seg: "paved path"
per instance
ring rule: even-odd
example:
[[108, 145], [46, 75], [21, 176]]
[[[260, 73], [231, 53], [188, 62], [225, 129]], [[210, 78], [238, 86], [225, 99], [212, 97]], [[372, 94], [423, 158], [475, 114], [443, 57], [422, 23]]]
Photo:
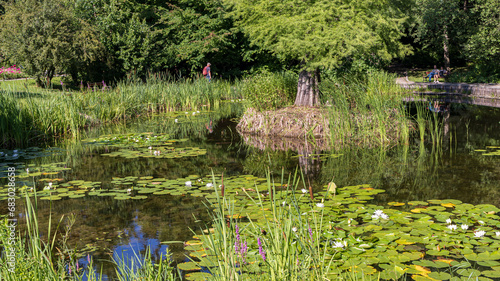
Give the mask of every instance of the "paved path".
[[454, 93], [459, 94], [466, 95], [470, 97], [476, 97], [491, 98], [500, 99], [500, 84], [485, 84], [450, 83], [442, 82], [438, 83], [428, 82], [415, 82], [409, 81], [404, 77], [397, 78], [396, 83], [406, 88], [417, 88], [438, 89], [443, 90], [449, 93]]
[[[440, 100], [449, 102], [473, 104], [500, 108], [500, 84], [485, 84], [450, 83], [416, 82], [408, 81], [406, 77], [397, 78], [396, 83], [405, 88], [412, 89], [420, 89], [418, 94], [423, 95], [431, 95]], [[445, 92], [436, 92], [421, 90], [423, 89], [439, 89]]]

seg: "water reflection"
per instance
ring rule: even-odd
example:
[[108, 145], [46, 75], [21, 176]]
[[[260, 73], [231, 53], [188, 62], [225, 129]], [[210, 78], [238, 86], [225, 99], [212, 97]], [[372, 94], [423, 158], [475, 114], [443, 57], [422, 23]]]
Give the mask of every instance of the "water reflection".
[[[148, 132], [168, 134], [175, 138], [189, 138], [186, 142], [177, 145], [196, 147], [207, 150], [207, 155], [174, 159], [159, 159], [145, 158], [133, 159], [104, 157], [100, 154], [116, 149], [111, 147], [86, 145], [78, 141], [69, 141], [59, 144], [63, 150], [56, 155], [28, 160], [24, 163], [14, 164], [24, 170], [27, 164], [41, 165], [57, 162], [63, 163], [72, 169], [50, 177], [62, 177], [64, 181], [79, 180], [101, 182], [103, 188], [109, 187], [113, 177], [144, 176], [172, 179], [194, 175], [222, 174], [229, 175], [251, 174], [263, 178], [269, 169], [272, 175], [277, 177], [293, 175], [299, 167], [305, 177], [299, 189], [310, 185], [316, 190], [321, 190], [332, 179], [339, 187], [351, 185], [368, 184], [387, 191], [376, 197], [375, 202], [381, 204], [393, 201], [402, 201], [452, 198], [473, 204], [488, 203], [500, 206], [500, 156], [488, 156], [476, 150], [492, 146], [500, 146], [500, 110], [451, 104], [436, 115], [437, 124], [442, 128], [443, 139], [438, 146], [427, 140], [423, 142], [416, 138], [408, 145], [389, 149], [361, 148], [332, 152], [321, 142], [276, 140], [247, 136], [240, 138], [235, 129], [235, 120], [242, 111], [240, 106], [231, 103], [217, 111], [193, 115], [182, 112], [164, 116], [157, 116], [127, 124], [118, 124], [89, 131], [86, 137], [92, 138], [100, 135], [137, 132]], [[108, 197], [88, 196], [77, 199], [64, 199], [50, 203], [42, 200], [38, 202], [40, 228], [42, 232], [48, 229], [48, 219], [51, 213], [55, 222], [62, 216], [76, 215], [76, 222], [68, 239], [69, 246], [87, 250], [97, 262], [96, 268], [102, 268], [105, 275], [111, 277], [115, 276], [115, 269], [109, 261], [114, 257], [121, 257], [121, 251], [126, 250], [122, 258], [128, 262], [133, 250], [143, 255], [149, 245], [157, 259], [168, 249], [161, 241], [191, 241], [193, 234], [188, 228], [195, 230], [209, 222], [207, 211], [200, 198], [188, 196], [152, 196], [144, 200], [114, 200]], [[175, 263], [186, 260], [183, 244], [173, 244], [169, 246]], [[44, 183], [28, 177], [25, 182], [28, 186], [36, 185], [41, 188]], [[206, 125], [212, 123], [212, 131], [208, 130]], [[81, 265], [85, 265], [85, 258], [81, 258]], [[24, 208], [19, 201], [19, 211]], [[4, 203], [0, 210], [6, 212]]]

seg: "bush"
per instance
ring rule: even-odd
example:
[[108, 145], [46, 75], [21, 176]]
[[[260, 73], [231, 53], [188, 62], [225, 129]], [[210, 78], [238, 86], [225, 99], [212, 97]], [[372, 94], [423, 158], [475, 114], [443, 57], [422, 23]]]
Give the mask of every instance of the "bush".
[[10, 67], [1, 67], [0, 70], [0, 79], [6, 80], [8, 79], [12, 79], [23, 78], [27, 77], [26, 75], [22, 73], [21, 69], [15, 65], [14, 65]]
[[287, 106], [293, 104], [297, 89], [297, 75], [293, 73], [288, 72], [272, 73], [268, 71], [264, 71], [260, 73], [246, 78], [242, 81], [240, 86], [243, 97], [249, 101], [251, 105], [250, 106], [260, 111], [275, 109]]

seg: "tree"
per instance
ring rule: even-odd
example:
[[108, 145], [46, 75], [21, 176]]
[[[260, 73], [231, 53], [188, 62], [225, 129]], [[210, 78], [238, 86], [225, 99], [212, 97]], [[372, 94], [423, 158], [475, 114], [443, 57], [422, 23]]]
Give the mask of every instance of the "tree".
[[346, 60], [360, 58], [366, 56], [373, 56], [386, 60], [390, 60], [396, 56], [403, 56], [409, 49], [397, 40], [402, 36], [401, 26], [404, 21], [404, 15], [388, 0], [350, 0], [346, 1], [338, 0], [286, 0], [280, 1], [258, 0], [251, 1], [245, 0], [226, 0], [234, 9], [232, 15], [237, 24], [250, 39], [252, 43], [271, 52], [281, 59], [291, 59], [297, 61], [300, 67], [296, 100], [294, 105], [305, 106], [313, 106], [319, 103], [318, 86], [321, 68], [336, 68]]
[[[415, 33], [416, 40], [422, 43], [424, 47], [442, 53], [445, 68], [450, 71], [451, 59], [453, 53], [461, 57], [466, 43], [476, 27], [471, 23], [476, 22], [474, 9], [470, 8], [475, 4], [467, 0], [450, 0], [446, 1], [424, 0], [417, 0], [416, 3], [417, 10], [415, 10], [417, 26]], [[454, 53], [452, 48], [456, 50]]]
[[64, 0], [17, 0], [5, 4], [5, 13], [0, 19], [0, 51], [10, 60], [22, 66], [27, 74], [35, 76], [38, 85], [49, 84], [56, 71], [62, 71], [76, 63], [95, 59], [99, 44], [88, 25], [74, 17], [72, 3]]
[[473, 26], [473, 34], [469, 39], [466, 48], [467, 53], [469, 58], [492, 75], [492, 72], [500, 73], [500, 68], [499, 64], [500, 60], [500, 2], [495, 0], [479, 0], [473, 9], [478, 15], [479, 19], [476, 21], [477, 25]]

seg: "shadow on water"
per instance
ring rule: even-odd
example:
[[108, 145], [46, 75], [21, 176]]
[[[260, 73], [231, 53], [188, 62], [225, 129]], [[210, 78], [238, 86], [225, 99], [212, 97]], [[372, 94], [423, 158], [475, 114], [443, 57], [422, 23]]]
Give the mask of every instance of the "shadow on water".
[[[96, 129], [87, 133], [87, 137], [91, 139], [103, 135], [148, 132], [155, 134], [168, 134], [174, 139], [189, 139], [176, 146], [195, 147], [206, 150], [206, 155], [170, 159], [107, 157], [100, 155], [118, 149], [107, 145], [96, 146], [77, 141], [68, 141], [58, 145], [62, 150], [55, 155], [27, 160], [23, 163], [18, 160], [16, 165], [21, 170], [31, 164], [38, 166], [56, 162], [65, 163], [71, 170], [55, 175], [66, 182], [77, 180], [100, 182], [103, 188], [110, 186], [114, 177], [149, 176], [156, 178], [176, 179], [194, 175], [233, 175], [251, 174], [262, 178], [269, 169], [274, 176], [293, 174], [299, 167], [305, 176], [304, 184], [312, 186], [314, 190], [319, 191], [332, 180], [340, 187], [352, 185], [369, 184], [373, 187], [387, 190], [374, 199], [375, 204], [384, 204], [388, 202], [452, 198], [474, 204], [487, 203], [500, 206], [500, 155], [488, 155], [488, 151], [500, 149], [500, 110], [491, 108], [458, 104], [444, 104], [442, 112], [431, 112], [442, 135], [437, 146], [430, 138], [422, 140], [417, 136], [412, 140], [410, 145], [394, 147], [390, 149], [362, 148], [328, 151], [321, 144], [305, 141], [270, 140], [249, 136], [240, 137], [235, 129], [236, 122], [244, 109], [241, 105], [229, 103], [216, 112], [178, 112]], [[189, 229], [195, 230], [210, 221], [202, 197], [161, 195], [155, 195], [143, 200], [115, 200], [109, 197], [87, 196], [76, 199], [65, 198], [51, 203], [43, 200], [39, 201], [40, 230], [48, 229], [49, 212], [57, 219], [63, 215], [75, 214], [77, 219], [67, 243], [86, 253], [90, 253], [105, 276], [115, 277], [115, 269], [109, 261], [114, 257], [120, 257], [123, 249], [125, 259], [133, 255], [132, 249], [143, 254], [148, 245], [157, 259], [169, 248], [175, 264], [186, 260], [183, 244], [160, 244], [164, 241], [187, 241], [192, 239], [193, 234]], [[24, 184], [43, 188], [45, 181], [34, 182], [28, 178]], [[79, 259], [83, 267], [86, 263], [86, 257]]]

